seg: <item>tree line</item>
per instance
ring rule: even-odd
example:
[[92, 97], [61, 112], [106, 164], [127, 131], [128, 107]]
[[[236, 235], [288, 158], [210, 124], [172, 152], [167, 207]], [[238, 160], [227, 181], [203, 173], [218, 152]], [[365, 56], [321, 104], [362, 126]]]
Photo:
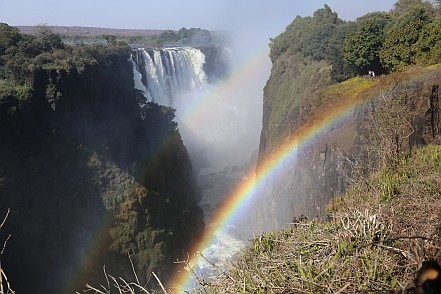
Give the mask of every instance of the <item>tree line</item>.
[[336, 81], [342, 81], [358, 74], [366, 74], [371, 71], [381, 74], [402, 70], [409, 66], [416, 65], [426, 66], [440, 62], [441, 58], [441, 9], [440, 0], [433, 1], [415, 0], [398, 0], [390, 12], [371, 12], [353, 21], [344, 21], [327, 5], [315, 12], [312, 17], [303, 17], [297, 16], [282, 34], [270, 40], [270, 57], [273, 62], [282, 54], [295, 55], [319, 61], [324, 60], [332, 65], [331, 77]]

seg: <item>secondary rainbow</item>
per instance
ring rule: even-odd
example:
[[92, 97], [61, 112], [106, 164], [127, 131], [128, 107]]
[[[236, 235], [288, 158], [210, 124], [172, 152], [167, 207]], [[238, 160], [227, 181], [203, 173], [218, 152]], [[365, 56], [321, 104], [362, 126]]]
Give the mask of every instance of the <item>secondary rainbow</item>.
[[[246, 202], [252, 197], [253, 193], [261, 188], [263, 182], [268, 179], [276, 175], [283, 165], [286, 160], [297, 155], [298, 151], [307, 143], [330, 130], [334, 126], [352, 116], [354, 110], [364, 103], [362, 98], [345, 102], [336, 103], [323, 114], [320, 120], [313, 124], [301, 128], [281, 145], [279, 149], [262, 164], [257, 175], [254, 175], [254, 171], [250, 171], [245, 181], [240, 184], [228, 198], [226, 202], [220, 207], [214, 215], [211, 226], [207, 230], [191, 251], [193, 255], [210, 246], [213, 242], [214, 237], [217, 232], [221, 231], [234, 220], [238, 212], [244, 208]], [[175, 290], [181, 292], [189, 288], [193, 278], [188, 270], [182, 270], [177, 276], [173, 284]]]

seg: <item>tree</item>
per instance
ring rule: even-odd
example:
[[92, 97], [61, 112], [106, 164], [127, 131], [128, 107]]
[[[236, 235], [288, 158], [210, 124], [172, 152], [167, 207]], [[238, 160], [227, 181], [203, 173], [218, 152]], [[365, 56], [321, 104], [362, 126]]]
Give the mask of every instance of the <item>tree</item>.
[[423, 65], [429, 65], [441, 62], [441, 18], [439, 17], [424, 27], [417, 42], [415, 43], [416, 53], [416, 62]]
[[356, 68], [359, 74], [367, 72], [369, 70], [373, 70], [379, 72], [384, 72], [383, 68], [380, 61], [380, 53], [385, 37], [385, 29], [390, 20], [389, 16], [384, 13], [374, 13], [358, 20], [358, 30], [351, 32], [349, 32], [344, 43], [343, 56], [348, 63]]
[[64, 45], [61, 38], [59, 34], [53, 33], [53, 32], [48, 26], [44, 25], [39, 25], [36, 29], [36, 40], [41, 46], [42, 51], [52, 51], [56, 49], [63, 49]]
[[[411, 11], [417, 6], [423, 6], [427, 9], [431, 9], [433, 13], [433, 7], [430, 1], [418, 0], [400, 0], [394, 4], [394, 8], [391, 12], [397, 17], [401, 16]], [[438, 0], [434, 2], [441, 2]]]
[[384, 46], [380, 53], [380, 59], [382, 64], [387, 70], [392, 71], [401, 70], [407, 66], [415, 63], [415, 57], [417, 54], [417, 48], [415, 44], [419, 39], [422, 31], [425, 26], [432, 21], [432, 13], [423, 5], [418, 5], [412, 10], [401, 16], [395, 21], [393, 26], [388, 32], [384, 41]]
[[349, 22], [338, 26], [336, 30], [334, 39], [330, 42], [330, 49], [334, 58], [331, 62], [332, 66], [331, 73], [331, 78], [335, 81], [340, 82], [348, 79], [356, 75], [356, 71], [354, 66], [350, 64], [344, 59], [343, 54], [343, 49], [345, 40], [347, 35], [351, 32], [356, 31], [356, 26], [355, 22]]
[[333, 59], [333, 53], [331, 49], [330, 45], [334, 39], [337, 26], [343, 24], [343, 20], [339, 19], [337, 13], [333, 12], [329, 6], [325, 4], [324, 8], [316, 11], [313, 16], [313, 22], [309, 29], [309, 34], [306, 35], [303, 46], [303, 51], [308, 53], [310, 55], [316, 60], [325, 60], [329, 61]]
[[108, 44], [112, 45], [116, 45], [117, 41], [117, 39], [115, 35], [103, 35], [103, 37], [108, 43]]
[[297, 16], [282, 34], [271, 40], [270, 47], [270, 57], [274, 62], [274, 59], [286, 52], [292, 56], [299, 53], [305, 57], [309, 57], [317, 61], [324, 60], [331, 62], [335, 57], [335, 48], [337, 37], [337, 27], [345, 23], [338, 17], [337, 13], [333, 12], [328, 5], [324, 5], [324, 8], [317, 10], [312, 17], [303, 17]]
[[156, 40], [160, 43], [174, 42], [178, 42], [179, 40], [179, 36], [174, 31], [170, 30], [167, 30], [163, 32], [158, 36], [157, 35]]
[[0, 23], [0, 56], [5, 54], [6, 49], [10, 48], [8, 47], [16, 46], [21, 39], [22, 38], [18, 29], [14, 27], [12, 27], [4, 23]]

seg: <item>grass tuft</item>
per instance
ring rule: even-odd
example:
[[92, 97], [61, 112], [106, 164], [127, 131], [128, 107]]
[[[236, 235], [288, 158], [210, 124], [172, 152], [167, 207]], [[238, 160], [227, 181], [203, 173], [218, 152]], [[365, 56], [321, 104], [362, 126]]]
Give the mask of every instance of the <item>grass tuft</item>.
[[303, 220], [279, 231], [266, 233], [254, 239], [248, 247], [226, 273], [214, 278], [198, 290], [199, 293], [396, 293], [412, 293], [414, 289], [413, 281], [423, 260], [431, 259], [440, 260], [441, 201], [441, 145], [431, 145], [418, 150], [409, 158], [391, 166], [386, 166], [370, 177], [354, 184], [344, 196], [335, 198], [328, 206], [328, 220]]

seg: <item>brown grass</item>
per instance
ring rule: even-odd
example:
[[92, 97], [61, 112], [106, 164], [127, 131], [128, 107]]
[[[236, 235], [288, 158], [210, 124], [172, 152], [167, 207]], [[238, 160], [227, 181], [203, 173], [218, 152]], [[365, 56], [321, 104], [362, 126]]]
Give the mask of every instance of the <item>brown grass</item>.
[[416, 273], [423, 260], [431, 259], [440, 260], [441, 197], [441, 146], [426, 146], [408, 159], [395, 166], [387, 166], [368, 178], [359, 178], [345, 196], [334, 199], [328, 207], [329, 221], [311, 220], [293, 224], [281, 231], [268, 233], [254, 239], [252, 243], [229, 269], [227, 273], [214, 278], [208, 283], [198, 289], [199, 293], [413, 293]]

